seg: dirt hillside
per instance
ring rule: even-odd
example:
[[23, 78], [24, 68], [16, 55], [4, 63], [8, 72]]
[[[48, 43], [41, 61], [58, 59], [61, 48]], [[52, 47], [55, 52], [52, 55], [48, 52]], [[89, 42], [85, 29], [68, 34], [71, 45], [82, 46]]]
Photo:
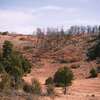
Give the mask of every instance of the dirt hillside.
[[[66, 66], [72, 69], [73, 72], [75, 77], [72, 85], [68, 90], [68, 95], [63, 95], [62, 93], [59, 95], [59, 91], [62, 92], [59, 89], [55, 91], [57, 92], [59, 96], [58, 96], [53, 100], [100, 100], [100, 79], [99, 75], [98, 78], [94, 79], [88, 79], [89, 75], [89, 71], [90, 71], [92, 67], [96, 67], [98, 66], [96, 62], [97, 61], [92, 61], [88, 62], [87, 59], [86, 53], [88, 48], [92, 45], [93, 45], [94, 42], [90, 42], [94, 39], [88, 36], [78, 35], [76, 35], [72, 36], [68, 42], [66, 42], [64, 46], [54, 51], [55, 50], [47, 50], [49, 51], [43, 50], [45, 51], [36, 49], [35, 47], [37, 40], [37, 38], [33, 36], [17, 35], [9, 35], [4, 36], [0, 35], [0, 46], [2, 49], [2, 45], [5, 40], [10, 40], [14, 44], [14, 48], [19, 51], [31, 62], [33, 67], [32, 68], [31, 73], [26, 76], [23, 78], [26, 82], [31, 83], [31, 79], [34, 78], [38, 79], [40, 81], [41, 85], [44, 85], [46, 79], [54, 74], [57, 70], [57, 69], [61, 67]], [[49, 100], [51, 99], [47, 97], [43, 97], [43, 100]], [[42, 98], [40, 99], [42, 100]]]

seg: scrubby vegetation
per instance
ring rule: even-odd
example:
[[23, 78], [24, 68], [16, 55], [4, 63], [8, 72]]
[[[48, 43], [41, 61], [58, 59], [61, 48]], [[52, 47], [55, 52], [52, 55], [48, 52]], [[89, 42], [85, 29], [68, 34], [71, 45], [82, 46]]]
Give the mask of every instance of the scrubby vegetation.
[[100, 26], [99, 29], [99, 33], [96, 38], [95, 40], [95, 44], [90, 48], [89, 49], [87, 55], [90, 60], [94, 60], [95, 59], [100, 58]]
[[41, 95], [42, 92], [40, 84], [38, 80], [34, 79], [32, 79], [32, 84], [30, 84], [24, 83], [23, 90], [27, 93], [31, 93], [32, 95], [32, 93], [36, 95]]
[[24, 83], [23, 88], [23, 90], [27, 93], [33, 93], [33, 89], [32, 85], [30, 85], [26, 83]]
[[16, 52], [13, 48], [13, 44], [9, 41], [5, 41], [3, 45], [3, 48], [2, 53], [0, 57], [0, 72], [2, 76], [1, 79], [2, 77], [2, 82], [1, 80], [0, 84], [2, 88], [2, 89], [6, 87], [7, 86], [9, 87], [10, 85], [10, 88], [19, 88], [19, 85], [21, 85], [21, 81], [23, 76], [31, 71], [31, 65], [28, 60], [24, 57], [18, 52]]
[[45, 82], [45, 83], [47, 86], [47, 92], [48, 94], [52, 94], [54, 91], [54, 86], [61, 87], [65, 88], [64, 89], [64, 94], [66, 94], [66, 87], [71, 85], [72, 81], [74, 76], [72, 71], [68, 68], [66, 67], [62, 67], [64, 68], [59, 68], [55, 73], [52, 79], [52, 77], [47, 78]]
[[90, 77], [94, 78], [97, 77], [98, 73], [97, 73], [96, 69], [92, 68], [90, 71]]
[[50, 77], [46, 79], [45, 83], [46, 85], [53, 84], [53, 79], [54, 78]]
[[48, 85], [47, 86], [47, 95], [50, 96], [55, 94], [54, 89], [54, 85], [50, 84]]
[[56, 86], [59, 86], [64, 87], [65, 91], [64, 89], [64, 94], [66, 94], [66, 86], [72, 85], [71, 84], [71, 83], [73, 79], [73, 75], [72, 71], [68, 68], [66, 67], [65, 67], [58, 69], [59, 70], [55, 73], [54, 78], [54, 82]]
[[[83, 34], [75, 34], [77, 35], [70, 34], [66, 34], [63, 30], [60, 32], [48, 32], [48, 34], [44, 34], [43, 32], [38, 32], [37, 36], [33, 37], [25, 36], [19, 37], [18, 35], [18, 44], [16, 43], [15, 44], [16, 48], [20, 46], [24, 47], [21, 49], [21, 53], [17, 51], [13, 48], [13, 44], [9, 41], [5, 41], [0, 52], [0, 79], [1, 77], [0, 84], [0, 91], [7, 91], [8, 89], [15, 90], [20, 89], [25, 91], [20, 92], [31, 95], [41, 96], [52, 96], [57, 93], [62, 91], [60, 87], [62, 87], [65, 95], [67, 92], [67, 88], [71, 85], [74, 75], [73, 77], [73, 72], [74, 72], [75, 78], [75, 82], [78, 81], [77, 78], [85, 79], [87, 76], [90, 69], [90, 75], [89, 80], [92, 80], [92, 78], [99, 77], [98, 73], [99, 73], [100, 68], [98, 66], [96, 69], [97, 63], [97, 62], [93, 62], [89, 63], [88, 62], [85, 55], [88, 47], [90, 48], [88, 51], [87, 55], [90, 60], [94, 60], [100, 58], [99, 52], [100, 47], [99, 36], [87, 36], [85, 41]], [[40, 84], [38, 80], [34, 79], [31, 82], [31, 77], [38, 78], [44, 83], [44, 79], [49, 75], [53, 77], [49, 77], [45, 80], [45, 84]], [[31, 71], [31, 65], [28, 61], [32, 62], [33, 66], [32, 73], [28, 74]], [[30, 82], [30, 84], [26, 83], [22, 80], [22, 76], [25, 81]], [[67, 66], [68, 64], [68, 67], [63, 67], [62, 69], [62, 66]], [[78, 84], [73, 82], [74, 83], [72, 87], [76, 84]], [[15, 43], [17, 40], [16, 38], [14, 41]], [[41, 66], [39, 68], [35, 67], [37, 66]], [[55, 72], [55, 73], [56, 74], [52, 75], [51, 74]], [[89, 38], [90, 42], [87, 42]], [[94, 46], [91, 49], [90, 46]], [[31, 43], [31, 46], [28, 44]], [[10, 36], [6, 36], [9, 37], [10, 40]], [[99, 59], [98, 63], [100, 63]], [[61, 66], [61, 68], [58, 67]], [[90, 68], [94, 67], [93, 68], [93, 69]], [[72, 71], [70, 69], [74, 70]], [[30, 98], [33, 99], [33, 97]], [[3, 37], [2, 35], [1, 38]], [[29, 41], [27, 40], [30, 39]], [[54, 71], [57, 70], [56, 72]]]
[[33, 93], [39, 95], [41, 95], [41, 87], [39, 81], [35, 79], [32, 79], [32, 83]]
[[96, 69], [99, 74], [100, 72], [100, 67], [99, 65]]
[[100, 41], [97, 41], [95, 45], [88, 50], [88, 54], [87, 54], [89, 58], [89, 59], [93, 60], [97, 58], [100, 58], [100, 51], [99, 53], [100, 49]]
[[50, 96], [54, 95], [54, 84], [53, 79], [54, 78], [50, 77], [46, 79], [45, 84], [47, 87], [47, 95]]

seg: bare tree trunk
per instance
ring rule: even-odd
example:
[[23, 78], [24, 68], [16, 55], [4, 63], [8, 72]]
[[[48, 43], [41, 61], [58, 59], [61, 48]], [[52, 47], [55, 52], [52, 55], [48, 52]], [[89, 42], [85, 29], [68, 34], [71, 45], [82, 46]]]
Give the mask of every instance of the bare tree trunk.
[[66, 87], [64, 87], [64, 95], [65, 95], [67, 91]]

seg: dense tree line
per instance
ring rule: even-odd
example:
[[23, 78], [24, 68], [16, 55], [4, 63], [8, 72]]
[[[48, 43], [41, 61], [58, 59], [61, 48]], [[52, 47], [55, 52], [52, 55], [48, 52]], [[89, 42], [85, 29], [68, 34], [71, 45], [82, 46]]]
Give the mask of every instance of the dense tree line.
[[96, 36], [98, 35], [100, 30], [100, 26], [88, 26], [90, 25], [86, 26], [80, 26], [74, 25], [76, 26], [71, 26], [68, 30], [64, 30], [62, 27], [61, 29], [55, 28], [47, 28], [45, 31], [44, 29], [42, 30], [41, 28], [37, 28], [36, 34], [37, 40], [36, 47], [38, 48], [49, 49], [49, 50], [53, 48], [56, 48], [54, 49], [64, 46], [64, 43], [65, 45], [67, 41], [70, 36], [76, 34], [83, 34], [83, 36], [89, 36], [87, 35]]
[[99, 33], [100, 29], [100, 25], [90, 26], [91, 25], [83, 26], [73, 25], [75, 26], [72, 26], [66, 30], [62, 28], [58, 29], [60, 28], [48, 28], [44, 30], [45, 29], [42, 30], [41, 28], [37, 28], [36, 33], [37, 36], [39, 37], [48, 36], [55, 35], [60, 34], [58, 35], [69, 34], [76, 34], [85, 33], [90, 34], [88, 33], [92, 34], [95, 33], [93, 34]]
[[100, 26], [89, 26], [91, 25], [85, 26], [79, 26], [75, 25], [77, 26], [71, 26], [69, 30], [68, 31], [69, 33], [74, 34], [85, 33], [89, 34], [94, 35], [100, 32], [99, 31]]
[[37, 48], [50, 49], [48, 50], [55, 48], [55, 49], [61, 47], [64, 43], [65, 45], [66, 36], [63, 28], [60, 30], [59, 30], [56, 28], [47, 28], [47, 31], [46, 32], [41, 30], [42, 29], [38, 28], [36, 33], [37, 39]]
[[3, 32], [0, 32], [0, 35], [8, 35], [10, 33], [7, 31]]

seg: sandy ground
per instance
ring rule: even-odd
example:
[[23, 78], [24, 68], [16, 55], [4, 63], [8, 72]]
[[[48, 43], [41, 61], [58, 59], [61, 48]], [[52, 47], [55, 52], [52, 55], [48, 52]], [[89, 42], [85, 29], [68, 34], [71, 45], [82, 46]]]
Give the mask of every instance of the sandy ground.
[[[67, 94], [65, 95], [64, 95], [61, 93], [61, 89], [59, 89], [56, 91], [58, 94], [58, 96], [56, 96], [53, 98], [54, 97], [50, 98], [46, 97], [42, 99], [41, 97], [41, 100], [100, 100], [100, 79], [98, 78], [94, 79], [87, 79], [77, 80], [73, 81], [73, 83], [71, 87], [69, 89]], [[60, 90], [60, 93], [57, 92], [59, 92]]]
[[[40, 64], [33, 67], [31, 73], [24, 77], [25, 81], [28, 81], [26, 82], [31, 83], [31, 79], [34, 78], [38, 79], [42, 86], [44, 87], [45, 80], [49, 77], [53, 75], [57, 69], [64, 66], [68, 66], [69, 67], [76, 64], [77, 66], [79, 63], [80, 67], [76, 69], [72, 69], [75, 75], [75, 79], [71, 87], [69, 87], [68, 92], [65, 96], [64, 94], [63, 96], [62, 89], [56, 89], [55, 91], [57, 95], [57, 96], [51, 98], [47, 97], [41, 97], [40, 100], [100, 100], [100, 77], [93, 79], [86, 79], [86, 76], [88, 76], [88, 72], [89, 72], [91, 68], [96, 66], [95, 62], [87, 62], [83, 61], [84, 55], [82, 55], [83, 53], [83, 49], [86, 48], [84, 44], [85, 44], [83, 40], [82, 41], [82, 45], [80, 41], [79, 43], [76, 47], [72, 45], [67, 46], [54, 54], [53, 55], [53, 56], [50, 54], [44, 54], [44, 58], [42, 58]], [[22, 36], [13, 37], [9, 36], [0, 36], [0, 45], [1, 43], [1, 46], [5, 39], [6, 40], [10, 40], [14, 42], [16, 46], [22, 46], [22, 44], [27, 44], [27, 40], [29, 44], [29, 38], [26, 38], [26, 41], [19, 41]], [[78, 62], [66, 64], [52, 63], [51, 64], [52, 57], [57, 57], [62, 56], [62, 53], [65, 57], [65, 59], [72, 58]], [[77, 59], [79, 60], [81, 61], [77, 61]], [[33, 40], [30, 41], [34, 41], [34, 38]], [[22, 99], [17, 99], [20, 100]], [[34, 98], [32, 99], [34, 100]], [[82, 46], [84, 47], [81, 47]]]

